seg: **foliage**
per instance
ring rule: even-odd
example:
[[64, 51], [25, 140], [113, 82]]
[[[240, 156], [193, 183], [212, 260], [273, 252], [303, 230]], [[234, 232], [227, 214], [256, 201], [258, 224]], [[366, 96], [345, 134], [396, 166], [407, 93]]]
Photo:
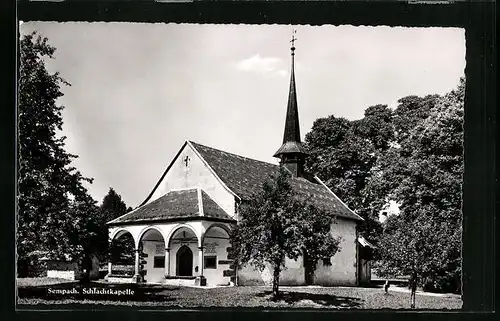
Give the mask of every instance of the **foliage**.
[[314, 122], [312, 129], [306, 136], [306, 144], [310, 153], [306, 166], [308, 170], [318, 175], [333, 192], [346, 203], [349, 208], [353, 209], [365, 219], [360, 228], [360, 232], [373, 241], [381, 230], [377, 221], [378, 213], [373, 210], [372, 201], [363, 191], [371, 174], [371, 169], [376, 161], [379, 150], [389, 145], [392, 130], [388, 121], [392, 112], [387, 106], [377, 105], [367, 109], [365, 119], [351, 122], [343, 118], [338, 118], [334, 116], [319, 119]]
[[376, 188], [385, 190], [387, 197], [400, 201], [401, 214], [388, 220], [384, 229], [383, 235], [380, 239], [383, 259], [380, 263], [380, 272], [385, 273], [394, 273], [405, 274], [416, 271], [420, 277], [420, 284], [429, 289], [455, 291], [460, 291], [462, 214], [461, 210], [461, 190], [463, 166], [463, 109], [465, 82], [462, 78], [457, 89], [440, 98], [429, 112], [427, 117], [420, 121], [408, 132], [407, 139], [403, 140], [400, 147], [380, 159], [376, 177], [371, 183]]
[[106, 223], [123, 215], [131, 211], [131, 207], [127, 207], [119, 194], [112, 188], [110, 188], [107, 195], [103, 199], [102, 203], [100, 207], [102, 227], [103, 231], [102, 237], [106, 240], [106, 244], [110, 246], [105, 248], [109, 250], [110, 259], [113, 263], [126, 264], [131, 264], [134, 260], [134, 251], [135, 245], [132, 236], [128, 233], [116, 239], [108, 241], [108, 236]]
[[17, 235], [18, 275], [27, 275], [36, 262], [30, 259], [34, 250], [48, 251], [50, 257], [63, 260], [68, 255], [76, 260], [82, 252], [81, 238], [86, 239], [92, 236], [84, 233], [75, 233], [91, 219], [95, 210], [93, 203], [84, 185], [85, 181], [91, 183], [91, 179], [83, 177], [70, 163], [78, 156], [69, 153], [64, 150], [66, 136], [57, 137], [63, 126], [62, 111], [64, 106], [58, 105], [57, 100], [63, 96], [61, 85], [70, 85], [56, 73], [51, 74], [46, 69], [44, 59], [53, 58], [55, 48], [50, 46], [47, 39], [34, 33], [23, 36], [20, 42], [19, 93], [18, 102], [18, 216]]
[[[315, 121], [311, 130], [306, 136], [306, 144], [311, 154], [306, 164], [308, 170], [317, 174], [348, 206], [366, 220], [359, 226], [360, 233], [377, 246], [376, 258], [384, 257], [379, 263], [381, 273], [405, 274], [417, 266], [423, 283], [427, 288], [442, 289], [456, 284], [460, 274], [461, 204], [461, 177], [463, 168], [462, 147], [462, 130], [465, 80], [461, 79], [457, 89], [445, 95], [409, 96], [399, 99], [397, 108], [392, 110], [385, 105], [376, 105], [367, 108], [362, 119], [352, 121], [332, 115]], [[393, 218], [383, 225], [379, 222], [378, 214], [390, 201], [397, 201], [400, 206], [401, 215]]]
[[125, 214], [130, 210], [122, 199], [120, 195], [116, 193], [114, 189], [110, 187], [109, 191], [104, 197], [100, 206], [101, 213], [104, 222], [108, 222], [116, 218]]
[[261, 191], [253, 199], [241, 204], [240, 209], [238, 226], [232, 231], [231, 240], [237, 264], [243, 264], [250, 263], [262, 271], [268, 264], [273, 267], [273, 297], [277, 298], [279, 294], [279, 279], [281, 271], [285, 268], [285, 258], [296, 260], [307, 251], [309, 260], [314, 264], [319, 258], [330, 257], [334, 255], [338, 247], [338, 240], [334, 239], [330, 233], [331, 219], [327, 214], [297, 197], [290, 184], [290, 174], [285, 168], [281, 167], [279, 172], [264, 183]]
[[431, 111], [439, 100], [439, 95], [427, 95], [426, 97], [410, 96], [405, 97], [398, 100], [398, 106], [394, 112], [393, 122], [395, 131], [395, 137], [398, 143], [400, 143], [408, 139], [410, 131], [418, 124], [429, 116]]
[[302, 210], [298, 212], [300, 224], [299, 232], [300, 239], [303, 249], [303, 257], [306, 276], [306, 280], [313, 280], [313, 276], [317, 265], [320, 260], [326, 260], [330, 261], [332, 256], [341, 250], [339, 246], [341, 239], [340, 237], [334, 238], [331, 233], [331, 225], [336, 223], [335, 219], [325, 211], [312, 205], [306, 201], [302, 201]]

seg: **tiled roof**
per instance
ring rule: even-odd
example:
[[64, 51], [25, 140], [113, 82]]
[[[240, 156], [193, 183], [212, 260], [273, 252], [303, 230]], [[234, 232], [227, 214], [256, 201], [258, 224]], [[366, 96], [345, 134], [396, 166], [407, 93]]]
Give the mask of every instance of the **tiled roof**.
[[242, 199], [248, 199], [261, 189], [262, 183], [278, 170], [278, 166], [276, 165], [244, 157], [202, 145], [192, 142], [190, 142], [195, 149], [200, 153], [203, 158], [216, 173], [217, 175], [228, 187], [231, 190]]
[[314, 182], [301, 178], [292, 178], [292, 187], [297, 194], [305, 198], [309, 198], [310, 201], [317, 206], [331, 212], [337, 216], [357, 220], [363, 220], [360, 216], [354, 213], [342, 202], [325, 186], [316, 181]]
[[[127, 214], [109, 222], [109, 224], [143, 221], [149, 221], [175, 219], [181, 219], [197, 217], [201, 217], [200, 214], [197, 189], [188, 189], [186, 190], [171, 191], [159, 198], [132, 211]], [[232, 220], [232, 218], [221, 208], [202, 190], [201, 194], [204, 216], [214, 218]]]
[[301, 154], [308, 155], [308, 152], [300, 142], [286, 142], [275, 152], [274, 157], [278, 157], [283, 154]]
[[[279, 170], [279, 166], [237, 155], [192, 142], [189, 143], [193, 146], [229, 189], [242, 199], [249, 199], [261, 190], [263, 182], [268, 179], [270, 175], [274, 174]], [[296, 193], [302, 197], [310, 199], [315, 205], [323, 208], [338, 216], [356, 220], [361, 220], [360, 216], [354, 213], [331, 192], [327, 187], [323, 185], [312, 175], [308, 175], [308, 179], [304, 178], [292, 178], [292, 185]]]
[[232, 219], [219, 205], [215, 203], [215, 201], [202, 190], [201, 191], [202, 200], [203, 208], [203, 212], [204, 216], [209, 217], [230, 220]]

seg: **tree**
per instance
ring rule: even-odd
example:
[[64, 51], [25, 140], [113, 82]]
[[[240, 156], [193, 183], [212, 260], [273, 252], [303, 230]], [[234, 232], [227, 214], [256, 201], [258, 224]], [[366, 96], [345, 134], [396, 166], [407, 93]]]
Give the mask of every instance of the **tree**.
[[331, 221], [324, 212], [307, 203], [305, 199], [298, 197], [293, 191], [289, 181], [290, 175], [286, 169], [281, 167], [279, 172], [264, 183], [261, 191], [253, 199], [243, 202], [240, 207], [238, 223], [231, 236], [231, 241], [237, 264], [250, 264], [262, 271], [268, 264], [273, 270], [273, 298], [277, 299], [279, 295], [279, 280], [281, 271], [285, 268], [285, 258], [295, 259], [307, 252], [309, 256], [309, 262], [316, 262], [319, 257], [323, 258], [333, 256], [338, 248], [338, 240], [334, 239], [330, 233]]
[[428, 117], [431, 111], [439, 100], [440, 96], [438, 95], [428, 95], [424, 97], [408, 96], [398, 100], [398, 106], [394, 112], [393, 122], [395, 129], [395, 137], [398, 143], [400, 143], [407, 139], [410, 131], [420, 122]]
[[307, 133], [305, 141], [310, 154], [305, 166], [308, 170], [317, 174], [333, 192], [343, 200], [348, 206], [365, 219], [360, 228], [360, 233], [374, 242], [380, 231], [378, 220], [378, 214], [373, 210], [372, 199], [363, 193], [380, 149], [389, 144], [391, 138], [390, 111], [386, 106], [378, 105], [367, 109], [367, 115], [364, 119], [352, 122], [345, 119], [332, 116], [315, 120], [311, 131]]
[[67, 153], [64, 149], [66, 137], [57, 135], [62, 129], [63, 121], [61, 112], [65, 106], [57, 105], [57, 100], [62, 96], [61, 85], [70, 85], [56, 73], [52, 74], [47, 71], [44, 59], [53, 58], [55, 48], [50, 46], [47, 39], [33, 33], [22, 37], [20, 44], [20, 54], [18, 112], [18, 216], [17, 235], [18, 275], [27, 275], [36, 262], [31, 261], [30, 254], [37, 250], [49, 251], [49, 255], [55, 258], [78, 255], [77, 247], [70, 236], [74, 231], [77, 219], [71, 215], [79, 214], [87, 216], [91, 213], [72, 213], [72, 199], [87, 198], [87, 191], [83, 184], [92, 180], [84, 177], [70, 163], [78, 156]]
[[368, 140], [372, 143], [374, 149], [379, 152], [382, 152], [388, 149], [390, 145], [395, 139], [395, 133], [393, 121], [393, 111], [386, 105], [379, 105], [371, 106], [366, 109], [364, 113], [364, 118], [352, 122], [354, 126], [354, 133], [358, 136]]
[[341, 250], [339, 246], [341, 239], [340, 237], [334, 238], [331, 232], [331, 225], [336, 223], [335, 218], [326, 211], [310, 204], [305, 200], [299, 200], [301, 210], [298, 212], [300, 225], [297, 232], [303, 249], [303, 258], [306, 276], [306, 284], [312, 283], [314, 275], [317, 265], [320, 260], [324, 260], [330, 262], [331, 257]]
[[118, 217], [123, 215], [129, 211], [125, 203], [122, 199], [120, 195], [116, 193], [114, 189], [110, 187], [107, 195], [103, 199], [100, 207], [103, 217], [104, 222], [110, 221]]
[[390, 154], [392, 162], [385, 161], [379, 168], [380, 174], [372, 184], [384, 187], [387, 196], [400, 202], [401, 214], [387, 221], [381, 240], [381, 247], [383, 251], [383, 259], [380, 263], [380, 272], [401, 274], [416, 273], [420, 276], [420, 284], [428, 289], [460, 291], [462, 214], [461, 209], [461, 190], [463, 166], [463, 121], [465, 80], [461, 79], [457, 89], [440, 98], [424, 119], [419, 122], [408, 133], [407, 138], [401, 142], [401, 147]]
[[132, 237], [128, 234], [126, 234], [117, 239], [108, 242], [108, 232], [106, 223], [131, 211], [131, 207], [127, 208], [126, 204], [113, 188], [110, 188], [107, 195], [104, 197], [100, 206], [101, 220], [101, 238], [105, 241], [106, 245], [104, 249], [107, 251], [110, 256], [109, 259], [113, 262], [131, 264], [134, 258], [133, 253], [135, 245]]
[[101, 236], [102, 231], [99, 210], [94, 199], [87, 193], [76, 196], [71, 202], [67, 221], [70, 228], [66, 232], [69, 243], [70, 252], [73, 259], [78, 261], [81, 269], [85, 271], [84, 280], [89, 280], [89, 274], [92, 268], [92, 262], [93, 258], [102, 259], [101, 253], [106, 246], [105, 240]]

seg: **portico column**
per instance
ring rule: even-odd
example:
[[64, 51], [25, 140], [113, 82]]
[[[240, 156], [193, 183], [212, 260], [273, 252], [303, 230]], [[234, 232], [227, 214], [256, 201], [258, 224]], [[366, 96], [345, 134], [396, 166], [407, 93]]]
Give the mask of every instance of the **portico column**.
[[198, 253], [199, 263], [198, 262], [199, 269], [199, 273], [197, 277], [196, 276], [196, 280], [195, 284], [201, 286], [206, 286], [206, 279], [203, 275], [204, 265], [203, 251], [203, 247], [201, 246], [197, 249], [199, 249], [199, 255]]
[[170, 276], [170, 250], [171, 249], [167, 248], [165, 250], [165, 273], [164, 273], [166, 277]]
[[135, 265], [134, 278], [136, 282], [138, 282], [140, 281], [139, 268], [139, 264], [140, 256], [139, 258], [140, 250], [141, 249], [137, 248], [135, 250]]
[[199, 249], [199, 256], [198, 254], [199, 260], [199, 267], [200, 267], [199, 271], [199, 276], [203, 276], [203, 272], [204, 268], [203, 263], [204, 263], [203, 254], [203, 246], [200, 246]]
[[112, 273], [112, 264], [110, 260], [108, 263], [108, 275], [111, 275]]

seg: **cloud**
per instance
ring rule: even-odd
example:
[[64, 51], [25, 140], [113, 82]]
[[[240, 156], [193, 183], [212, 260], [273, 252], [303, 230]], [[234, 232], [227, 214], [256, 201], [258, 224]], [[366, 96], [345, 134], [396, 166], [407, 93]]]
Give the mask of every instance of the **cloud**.
[[249, 72], [261, 73], [262, 74], [270, 75], [287, 76], [287, 71], [283, 67], [283, 59], [276, 57], [261, 57], [258, 53], [251, 57], [242, 60], [235, 64], [235, 68], [240, 71]]

